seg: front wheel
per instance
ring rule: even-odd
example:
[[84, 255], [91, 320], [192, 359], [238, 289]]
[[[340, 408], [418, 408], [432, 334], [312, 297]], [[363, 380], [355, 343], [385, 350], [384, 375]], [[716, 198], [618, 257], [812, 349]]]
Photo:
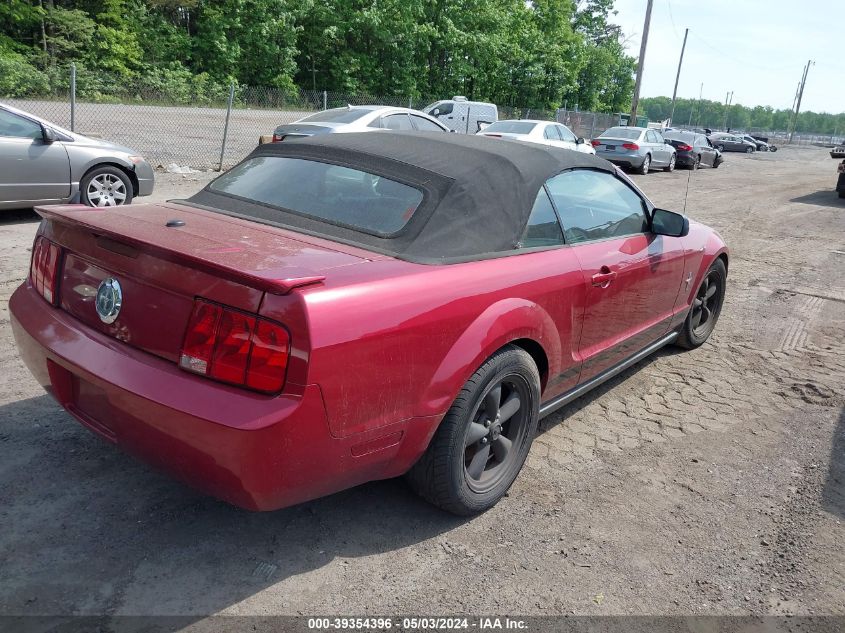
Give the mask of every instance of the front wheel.
[[678, 346], [688, 349], [693, 349], [703, 344], [713, 332], [724, 301], [727, 271], [722, 259], [718, 258], [710, 267], [701, 282], [692, 303], [690, 310], [681, 330], [680, 335], [676, 342]]
[[723, 152], [725, 148], [723, 144], [719, 144], [715, 147], [721, 152]]
[[118, 168], [111, 166], [101, 166], [93, 169], [84, 176], [80, 183], [80, 193], [81, 201], [88, 206], [99, 207], [119, 206], [131, 203], [133, 196], [133, 187], [128, 175]]
[[755, 150], [751, 147], [746, 147], [745, 153], [750, 154], [754, 152]]
[[482, 512], [492, 507], [505, 495], [520, 471], [528, 454], [539, 421], [540, 378], [536, 364], [527, 352], [515, 346], [506, 346], [489, 358], [466, 383], [438, 428], [427, 450], [406, 476], [412, 488], [425, 499], [437, 506], [456, 515], [467, 516]]
[[648, 174], [650, 168], [651, 160], [650, 155], [646, 155], [643, 162], [641, 166], [636, 170], [638, 174], [644, 175]]
[[669, 163], [664, 169], [665, 172], [671, 172], [674, 170], [676, 163], [676, 155], [672, 153]]

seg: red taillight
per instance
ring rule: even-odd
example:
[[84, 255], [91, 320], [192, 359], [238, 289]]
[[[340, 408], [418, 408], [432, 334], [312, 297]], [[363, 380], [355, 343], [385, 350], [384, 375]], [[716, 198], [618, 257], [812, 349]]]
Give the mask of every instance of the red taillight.
[[286, 135], [282, 135], [276, 134], [274, 133], [272, 137], [272, 142], [280, 142], [284, 140], [285, 136]]
[[265, 392], [278, 392], [283, 387], [289, 352], [289, 337], [286, 329], [280, 325], [265, 319], [197, 299], [194, 304], [181, 352], [180, 365], [183, 369], [229, 383]]
[[51, 305], [56, 305], [58, 301], [58, 294], [59, 268], [61, 256], [61, 248], [44, 237], [38, 236], [34, 242], [30, 273], [31, 281], [37, 292], [43, 296]]
[[623, 148], [631, 150], [637, 150], [639, 149], [639, 145], [635, 143], [624, 143], [622, 146]]
[[677, 146], [677, 150], [684, 151], [690, 151], [694, 148], [693, 147], [687, 144], [682, 143]]
[[601, 141], [595, 139], [591, 141], [591, 144], [593, 147], [597, 147], [601, 145]]
[[280, 390], [283, 385], [288, 358], [289, 338], [287, 331], [279, 325], [265, 320], [258, 319], [252, 340], [253, 344], [248, 363], [246, 382], [247, 386], [261, 391], [274, 392]]

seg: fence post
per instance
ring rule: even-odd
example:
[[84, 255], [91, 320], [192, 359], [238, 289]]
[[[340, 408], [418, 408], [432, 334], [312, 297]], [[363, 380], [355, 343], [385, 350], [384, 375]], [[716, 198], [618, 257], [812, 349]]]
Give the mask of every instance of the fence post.
[[227, 105], [227, 110], [225, 120], [223, 136], [219, 163], [217, 171], [222, 171], [222, 167], [224, 159], [230, 117], [233, 104], [235, 86], [233, 82], [231, 82]]
[[409, 101], [408, 106], [409, 109], [413, 109], [413, 98], [411, 97], [409, 97]]
[[593, 114], [590, 133], [590, 139], [594, 138], [595, 129], [597, 120], [597, 115], [598, 114], [594, 113]]
[[327, 108], [327, 92], [324, 90], [322, 94], [323, 104], [323, 110], [326, 110]]
[[76, 68], [75, 63], [71, 63], [70, 66], [70, 130], [75, 132], [75, 120], [76, 98]]

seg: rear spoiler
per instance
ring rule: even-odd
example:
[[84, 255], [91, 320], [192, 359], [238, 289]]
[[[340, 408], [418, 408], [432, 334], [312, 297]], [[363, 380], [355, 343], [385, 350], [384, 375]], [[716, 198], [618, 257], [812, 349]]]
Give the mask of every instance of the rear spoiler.
[[239, 250], [223, 248], [212, 252], [204, 251], [201, 255], [180, 250], [176, 246], [184, 246], [184, 237], [177, 234], [162, 233], [157, 235], [164, 242], [174, 242], [173, 247], [166, 243], [157, 243], [149, 239], [147, 227], [144, 223], [127, 224], [125, 220], [119, 230], [110, 224], [117, 218], [106, 211], [88, 207], [63, 205], [64, 206], [36, 207], [35, 211], [44, 219], [62, 225], [84, 228], [95, 235], [99, 246], [126, 256], [134, 257], [140, 252], [147, 253], [163, 260], [191, 267], [271, 294], [285, 295], [295, 288], [324, 282], [326, 276], [311, 270], [287, 266], [278, 269], [254, 270], [242, 270], [235, 258]]

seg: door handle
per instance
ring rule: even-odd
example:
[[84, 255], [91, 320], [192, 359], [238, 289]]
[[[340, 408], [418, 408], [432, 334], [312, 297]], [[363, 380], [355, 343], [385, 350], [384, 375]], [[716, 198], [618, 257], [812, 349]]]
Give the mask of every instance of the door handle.
[[592, 285], [598, 287], [607, 288], [615, 278], [617, 274], [616, 272], [612, 271], [606, 266], [602, 266], [599, 272], [593, 275], [591, 278]]

